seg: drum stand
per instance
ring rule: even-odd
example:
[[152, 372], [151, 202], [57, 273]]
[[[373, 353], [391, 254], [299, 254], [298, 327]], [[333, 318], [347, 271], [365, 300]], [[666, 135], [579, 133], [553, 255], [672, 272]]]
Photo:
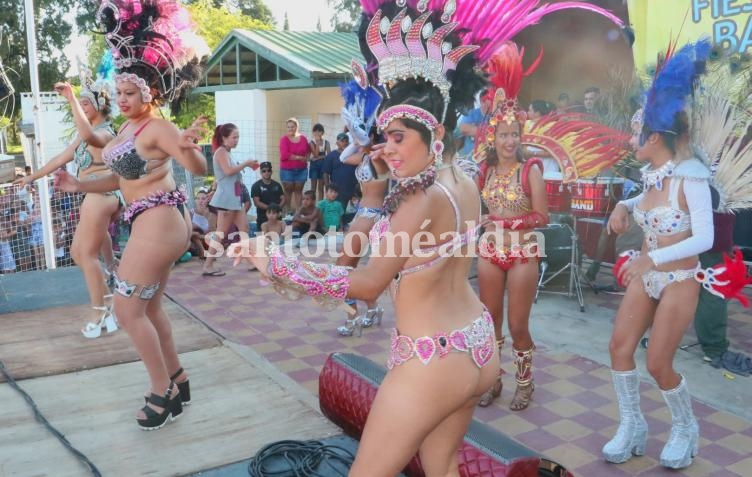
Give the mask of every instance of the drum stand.
[[[570, 298], [576, 293], [581, 312], [585, 312], [584, 299], [580, 282], [579, 263], [578, 238], [574, 229], [568, 225], [560, 226], [570, 231], [571, 244], [570, 261], [561, 268], [552, 273], [547, 278], [545, 275], [549, 267], [549, 264], [545, 257], [541, 257], [540, 266], [540, 275], [534, 301], [536, 304], [541, 291], [554, 294], [565, 295]], [[562, 292], [543, 290], [544, 286], [565, 271], [569, 271], [569, 283], [567, 292]]]

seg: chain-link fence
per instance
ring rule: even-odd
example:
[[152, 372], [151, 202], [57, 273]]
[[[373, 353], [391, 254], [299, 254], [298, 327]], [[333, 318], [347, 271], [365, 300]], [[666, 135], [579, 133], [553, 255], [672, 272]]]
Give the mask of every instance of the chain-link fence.
[[[0, 273], [5, 274], [50, 268], [45, 257], [45, 232], [42, 223], [42, 208], [39, 191], [35, 185], [19, 186], [6, 184], [0, 187]], [[52, 219], [52, 239], [53, 249], [51, 254], [57, 267], [70, 266], [72, 262], [70, 249], [73, 235], [79, 218], [80, 206], [83, 195], [66, 193], [51, 190], [49, 207]]]

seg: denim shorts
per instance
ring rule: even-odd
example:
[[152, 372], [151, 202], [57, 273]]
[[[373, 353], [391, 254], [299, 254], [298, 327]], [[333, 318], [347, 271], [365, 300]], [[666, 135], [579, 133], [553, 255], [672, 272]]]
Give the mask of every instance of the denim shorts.
[[320, 158], [319, 160], [311, 161], [309, 164], [309, 178], [316, 180], [323, 178], [323, 166], [324, 160]]
[[306, 167], [301, 169], [280, 169], [280, 176], [281, 182], [286, 183], [306, 183], [308, 176], [308, 172]]

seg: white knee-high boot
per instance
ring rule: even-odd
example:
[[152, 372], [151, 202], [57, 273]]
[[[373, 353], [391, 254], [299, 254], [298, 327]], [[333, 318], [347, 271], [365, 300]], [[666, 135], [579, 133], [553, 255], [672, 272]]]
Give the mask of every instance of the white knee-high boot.
[[694, 456], [698, 453], [699, 441], [699, 426], [692, 410], [691, 397], [686, 384], [686, 379], [681, 375], [681, 382], [675, 389], [661, 392], [671, 412], [672, 418], [672, 425], [668, 441], [661, 452], [660, 459], [661, 465], [675, 469], [683, 468], [690, 465]]
[[620, 422], [615, 436], [603, 447], [602, 452], [606, 461], [613, 463], [624, 463], [634, 455], [643, 455], [645, 450], [648, 426], [640, 409], [639, 376], [638, 371], [636, 369], [629, 371], [611, 371], [618, 401], [620, 418]]

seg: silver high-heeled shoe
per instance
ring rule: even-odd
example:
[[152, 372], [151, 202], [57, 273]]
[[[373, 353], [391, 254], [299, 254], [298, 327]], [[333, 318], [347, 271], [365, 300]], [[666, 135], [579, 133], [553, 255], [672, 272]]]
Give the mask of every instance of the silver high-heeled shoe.
[[104, 306], [100, 307], [96, 306], [92, 308], [103, 312], [103, 313], [98, 323], [93, 323], [89, 322], [81, 331], [84, 337], [91, 339], [101, 337], [102, 329], [105, 328], [108, 334], [117, 331], [118, 327], [117, 322], [114, 315], [108, 307]]
[[376, 307], [368, 309], [362, 318], [362, 327], [367, 328], [375, 325], [380, 327], [384, 311], [383, 307], [377, 305]]
[[362, 337], [363, 318], [360, 314], [352, 319], [347, 319], [345, 325], [341, 326], [337, 328], [337, 333], [341, 336], [353, 336], [356, 332], [358, 337]]

